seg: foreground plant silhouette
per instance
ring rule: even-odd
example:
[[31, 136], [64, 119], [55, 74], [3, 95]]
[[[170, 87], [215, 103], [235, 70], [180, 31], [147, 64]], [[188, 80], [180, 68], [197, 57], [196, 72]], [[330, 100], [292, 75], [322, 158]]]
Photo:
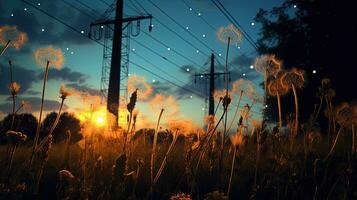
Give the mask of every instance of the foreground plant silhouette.
[[51, 46], [46, 47], [48, 48], [40, 48], [35, 51], [34, 56], [36, 60], [37, 64], [45, 68], [44, 72], [43, 81], [42, 92], [40, 108], [38, 123], [33, 144], [33, 150], [30, 159], [29, 165], [29, 169], [31, 169], [35, 153], [38, 143], [41, 126], [42, 120], [42, 115], [44, 103], [46, 84], [48, 75], [49, 67], [52, 66], [57, 69], [59, 69], [62, 67], [64, 60], [63, 54], [61, 50], [60, 49], [56, 49]]

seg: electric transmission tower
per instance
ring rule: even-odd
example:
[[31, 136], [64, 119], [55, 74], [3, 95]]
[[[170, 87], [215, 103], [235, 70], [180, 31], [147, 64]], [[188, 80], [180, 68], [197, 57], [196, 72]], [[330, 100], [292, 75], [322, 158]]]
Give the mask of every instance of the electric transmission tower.
[[[123, 6], [124, 8], [124, 0], [117, 0], [107, 9], [100, 19], [90, 24], [91, 29], [90, 34], [92, 33], [92, 28], [95, 27], [97, 28], [93, 35], [94, 39], [99, 40], [104, 39], [103, 58], [101, 80], [101, 89], [102, 97], [107, 100], [107, 110], [115, 116], [114, 128], [118, 128], [119, 106], [120, 101], [126, 101], [128, 96], [127, 86], [127, 82], [129, 71], [130, 36], [138, 36], [140, 32], [140, 21], [146, 19], [150, 19], [149, 32], [152, 28], [152, 22], [151, 24], [152, 16], [150, 15], [145, 15], [128, 17], [124, 17]], [[136, 22], [136, 32], [133, 31], [133, 22]], [[109, 19], [109, 18], [114, 11], [115, 19]]]

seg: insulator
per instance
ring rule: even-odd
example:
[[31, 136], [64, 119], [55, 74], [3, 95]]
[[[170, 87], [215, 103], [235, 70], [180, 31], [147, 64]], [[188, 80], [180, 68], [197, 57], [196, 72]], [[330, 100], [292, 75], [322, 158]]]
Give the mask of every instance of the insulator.
[[136, 30], [136, 32], [133, 31], [133, 26], [131, 26], [131, 35], [134, 37], [138, 36], [140, 33], [140, 21], [137, 21]]
[[149, 32], [151, 32], [153, 27], [152, 23], [152, 19], [150, 18]]

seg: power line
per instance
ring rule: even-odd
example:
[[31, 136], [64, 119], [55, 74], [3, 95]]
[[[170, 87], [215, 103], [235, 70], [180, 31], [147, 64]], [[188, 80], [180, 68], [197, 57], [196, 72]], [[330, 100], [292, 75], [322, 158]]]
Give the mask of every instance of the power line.
[[95, 19], [96, 19], [96, 18], [86, 12], [85, 12], [82, 10], [78, 8], [74, 5], [73, 4], [68, 2], [65, 0], [61, 0], [63, 3], [79, 12], [84, 15], [90, 18]]
[[144, 11], [147, 15], [148, 14], [147, 9], [146, 11], [145, 7], [144, 7], [136, 0], [132, 0], [135, 2], [140, 6], [138, 7], [141, 7]]
[[181, 66], [167, 58], [151, 48], [142, 43], [137, 40], [133, 38], [130, 39], [132, 40], [137, 43], [137, 44], [150, 51], [156, 55], [160, 57], [173, 65], [179, 69], [181, 69]]
[[85, 4], [79, 0], [75, 1], [84, 7], [88, 9], [96, 15], [99, 16], [97, 13], [97, 11], [86, 4]]
[[192, 90], [181, 86], [157, 74], [145, 68], [134, 62], [130, 61], [128, 61], [132, 64], [149, 73], [164, 80], [173, 85], [182, 89], [186, 91], [194, 94], [202, 98], [205, 98], [205, 96], [201, 94], [197, 93], [196, 92]]
[[99, 1], [108, 6], [110, 6], [110, 4], [103, 0], [99, 0]]
[[[211, 25], [205, 18], [201, 16], [200, 19], [204, 21], [213, 31], [217, 31], [216, 28]], [[192, 9], [192, 10], [196, 15], [200, 14], [193, 9], [192, 8], [185, 0], [182, 0], [182, 1], [185, 5], [187, 8]]]
[[[254, 41], [250, 36], [243, 28], [238, 22], [221, 3], [219, 0], [211, 0], [211, 1], [220, 11], [231, 23], [237, 25], [235, 26], [239, 27], [243, 34], [243, 35], [250, 44], [257, 50], [259, 49]], [[217, 3], [218, 1], [218, 5]]]
[[154, 67], [155, 68], [161, 72], [167, 75], [171, 78], [174, 79], [179, 82], [183, 84], [186, 84], [174, 76], [163, 70], [155, 65], [150, 61], [143, 56], [142, 56], [136, 52], [135, 51], [131, 52], [135, 54], [135, 55], [143, 60]]
[[[189, 34], [204, 46], [210, 50], [212, 52], [216, 54], [214, 50], [205, 43], [192, 33], [191, 32], [186, 30], [186, 28], [177, 21], [163, 10], [153, 2], [150, 0], [147, 1], [149, 2], [155, 7], [162, 13], [166, 16], [171, 20], [178, 26], [182, 29], [189, 33]], [[222, 59], [224, 58], [218, 57]]]
[[[42, 9], [25, 0], [19, 0], [22, 1], [24, 3], [37, 10], [49, 17], [53, 19], [73, 31], [80, 35], [84, 36], [81, 32], [57, 17]], [[199, 96], [203, 98], [202, 95], [198, 94], [191, 90], [177, 84], [172, 82], [165, 78], [149, 70], [144, 68], [137, 64], [132, 62], [133, 61], [128, 61], [131, 63], [148, 72], [172, 84], [177, 87], [179, 87], [182, 89], [191, 93], [194, 93]], [[104, 47], [104, 44], [98, 41], [88, 37], [84, 37], [86, 38], [97, 43], [98, 44]]]

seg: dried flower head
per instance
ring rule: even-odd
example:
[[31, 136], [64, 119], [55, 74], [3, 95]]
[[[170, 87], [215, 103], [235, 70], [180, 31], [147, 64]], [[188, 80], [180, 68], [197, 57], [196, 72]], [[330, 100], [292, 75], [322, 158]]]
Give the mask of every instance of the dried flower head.
[[54, 46], [47, 46], [49, 47], [42, 48], [38, 48], [35, 52], [34, 54], [37, 64], [43, 67], [46, 67], [47, 63], [48, 62], [49, 62], [49, 66], [53, 66], [54, 68], [59, 69], [61, 68], [64, 62], [64, 57], [62, 52], [61, 49], [53, 47]]
[[192, 199], [190, 195], [191, 194], [179, 193], [178, 194], [172, 195], [170, 198], [170, 200], [190, 200]]
[[282, 69], [282, 61], [278, 59], [275, 55], [263, 55], [256, 58], [254, 65], [255, 70], [259, 73], [266, 77], [266, 78], [270, 76], [276, 76], [278, 72]]
[[220, 41], [227, 44], [228, 42], [228, 38], [230, 38], [231, 45], [233, 43], [239, 43], [242, 41], [243, 35], [241, 31], [235, 26], [232, 24], [231, 24], [226, 27], [220, 27], [217, 33], [217, 36]]
[[304, 75], [304, 71], [300, 69], [294, 68], [291, 71], [285, 72], [282, 76], [280, 80], [281, 80], [281, 84], [286, 87], [290, 88], [293, 86], [296, 88], [301, 88], [304, 86], [305, 80]]
[[20, 84], [19, 84], [16, 82], [12, 82], [11, 84], [10, 82], [9, 89], [9, 90], [12, 96], [16, 96], [18, 93], [21, 87]]
[[127, 105], [127, 109], [129, 113], [132, 113], [135, 107], [137, 99], [137, 92], [138, 90], [137, 89], [131, 94], [130, 101]]
[[7, 130], [6, 135], [10, 142], [14, 143], [23, 142], [27, 140], [27, 135], [24, 134], [20, 132], [12, 131], [8, 131]]
[[61, 99], [65, 99], [73, 93], [69, 90], [69, 89], [65, 87], [66, 86], [62, 84], [60, 87], [59, 94], [60, 92], [60, 97]]
[[28, 41], [28, 39], [26, 33], [19, 31], [16, 26], [0, 26], [0, 45], [3, 46], [5, 46], [10, 40], [9, 46], [16, 48], [14, 49], [19, 49], [22, 45]]
[[243, 139], [244, 139], [242, 134], [238, 133], [236, 133], [230, 137], [232, 145], [237, 148], [238, 147], [243, 144]]

